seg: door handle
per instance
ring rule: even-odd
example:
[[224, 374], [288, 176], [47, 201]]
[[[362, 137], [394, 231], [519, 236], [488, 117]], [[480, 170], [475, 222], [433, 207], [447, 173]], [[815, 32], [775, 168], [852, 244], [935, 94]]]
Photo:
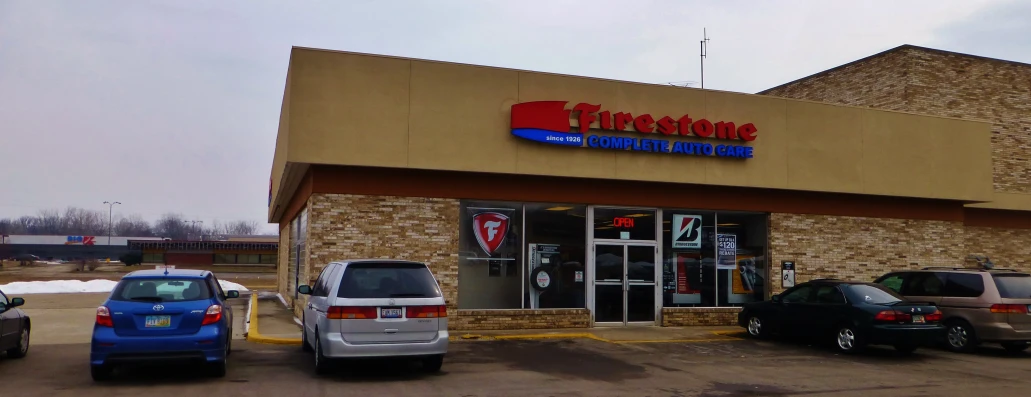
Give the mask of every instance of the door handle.
[[398, 329], [385, 329], [383, 333], [394, 334], [398, 332]]

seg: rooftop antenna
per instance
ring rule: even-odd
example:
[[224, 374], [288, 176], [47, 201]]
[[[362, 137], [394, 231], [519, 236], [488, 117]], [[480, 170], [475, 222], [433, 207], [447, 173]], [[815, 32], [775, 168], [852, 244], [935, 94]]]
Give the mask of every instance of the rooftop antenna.
[[703, 29], [703, 40], [700, 41], [701, 75], [701, 88], [704, 89], [704, 61], [707, 56], [707, 42], [710, 40], [707, 35], [705, 27]]

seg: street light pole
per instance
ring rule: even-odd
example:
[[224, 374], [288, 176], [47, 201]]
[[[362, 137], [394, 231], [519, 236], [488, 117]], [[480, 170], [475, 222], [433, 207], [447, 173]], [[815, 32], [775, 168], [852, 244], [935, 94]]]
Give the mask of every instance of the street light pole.
[[109, 231], [108, 246], [112, 245], [111, 244], [111, 239], [113, 228], [113, 206], [117, 204], [123, 204], [117, 201], [111, 202], [106, 201], [103, 203], [109, 205]]

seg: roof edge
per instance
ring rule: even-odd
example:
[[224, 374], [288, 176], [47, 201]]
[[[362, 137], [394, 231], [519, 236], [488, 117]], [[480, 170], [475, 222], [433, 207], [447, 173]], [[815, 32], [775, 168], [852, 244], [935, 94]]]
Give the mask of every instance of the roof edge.
[[908, 44], [903, 44], [844, 64], [803, 77], [760, 91], [755, 94], [760, 95], [766, 95], [771, 91], [807, 80], [819, 77], [845, 68], [860, 63], [879, 57], [900, 51], [910, 49], [943, 55], [950, 55], [987, 61], [1004, 63], [1014, 65], [1026, 67], [1031, 67], [1031, 64], [1017, 61], [1013, 61], [970, 54], [944, 50]]

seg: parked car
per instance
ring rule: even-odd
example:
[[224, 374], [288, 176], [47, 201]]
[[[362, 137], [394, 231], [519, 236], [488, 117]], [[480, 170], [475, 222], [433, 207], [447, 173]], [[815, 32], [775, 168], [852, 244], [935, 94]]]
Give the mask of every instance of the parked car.
[[239, 297], [239, 291], [223, 291], [214, 274], [208, 271], [176, 269], [134, 271], [128, 274], [115, 286], [107, 300], [97, 310], [92, 339], [90, 360], [92, 377], [96, 381], [110, 380], [117, 365], [161, 361], [190, 361], [208, 365], [212, 375], [218, 377], [225, 376], [227, 359], [231, 351], [232, 329], [232, 309], [228, 300]]
[[1028, 349], [1031, 343], [1031, 274], [1010, 270], [990, 270], [982, 268], [926, 268], [922, 270], [892, 272], [878, 278], [875, 282], [885, 286], [912, 300], [933, 302], [940, 308], [947, 331], [945, 335], [945, 346], [952, 351], [965, 352], [972, 350], [981, 343], [998, 343], [1008, 351], [1019, 352]]
[[425, 264], [416, 262], [377, 259], [373, 260], [357, 260], [330, 263], [323, 269], [314, 286], [298, 286], [298, 293], [310, 295], [303, 311], [302, 347], [307, 351], [313, 352], [317, 374], [325, 374], [331, 371], [331, 360], [348, 358], [405, 357], [421, 360], [424, 370], [435, 372], [440, 370], [448, 347], [448, 331], [446, 304], [436, 280]]
[[28, 352], [30, 342], [31, 322], [30, 317], [17, 307], [24, 305], [24, 299], [17, 297], [9, 299], [6, 294], [0, 291], [0, 351], [6, 351], [8, 358], [21, 358], [26, 356]]
[[928, 341], [940, 336], [945, 331], [940, 323], [941, 313], [933, 304], [908, 301], [889, 289], [878, 284], [835, 280], [817, 280], [797, 285], [778, 295], [774, 295], [771, 300], [745, 304], [738, 318], [739, 326], [746, 328], [750, 336], [762, 338], [774, 335], [799, 336], [831, 341], [840, 352], [849, 353], [860, 351], [867, 345], [890, 345], [904, 353], [911, 353]]

